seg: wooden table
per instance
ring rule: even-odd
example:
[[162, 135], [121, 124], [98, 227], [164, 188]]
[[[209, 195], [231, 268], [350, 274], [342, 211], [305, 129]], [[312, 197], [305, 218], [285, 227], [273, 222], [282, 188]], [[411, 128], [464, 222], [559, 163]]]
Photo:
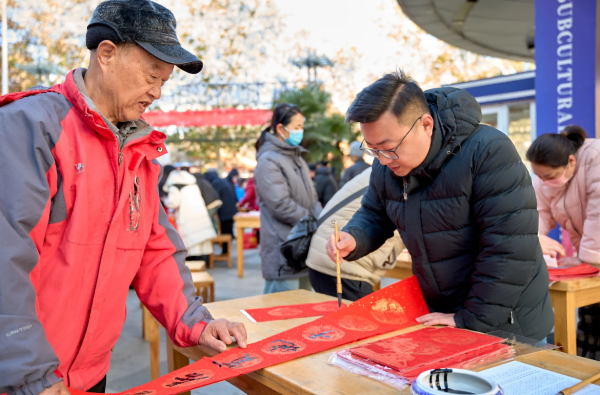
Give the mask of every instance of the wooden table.
[[554, 309], [555, 319], [555, 344], [561, 346], [563, 351], [569, 354], [576, 355], [577, 351], [576, 320], [576, 309], [585, 306], [597, 303], [600, 303], [600, 277], [587, 278], [554, 282], [549, 289]]
[[243, 237], [245, 228], [260, 228], [260, 214], [241, 213], [234, 216], [235, 226], [237, 230], [237, 255], [238, 277], [241, 278], [243, 277], [243, 266], [244, 254], [243, 256], [244, 248], [244, 241]]
[[[600, 277], [587, 278], [554, 282], [550, 285], [549, 290], [554, 309], [555, 323], [555, 345], [562, 347], [561, 351], [573, 355], [577, 355], [577, 346], [576, 309], [580, 307], [586, 306], [600, 302]], [[399, 279], [403, 279], [412, 275], [412, 263], [405, 257], [399, 257], [396, 266], [385, 274], [384, 277]]]
[[[359, 394], [370, 394], [387, 395], [398, 394], [397, 390], [378, 381], [351, 373], [328, 363], [328, 359], [334, 351], [420, 329], [423, 325], [417, 325], [412, 327], [378, 336], [361, 341], [266, 368], [229, 380], [231, 384], [248, 394], [266, 395], [277, 394], [295, 395], [330, 394], [342, 395]], [[252, 324], [240, 313], [239, 308], [255, 308], [304, 303], [312, 303], [335, 300], [335, 298], [302, 290], [275, 293], [213, 303], [206, 305], [214, 317], [243, 322], [247, 328], [249, 344], [313, 320], [317, 317], [277, 321]], [[541, 351], [534, 354], [517, 357], [519, 361], [580, 379], [586, 378], [600, 371], [600, 362], [590, 360], [553, 351]], [[169, 365], [169, 371], [187, 366], [190, 357], [195, 362], [205, 356], [214, 356], [214, 352], [203, 347], [181, 348], [175, 346], [168, 340], [167, 348]], [[402, 394], [409, 394], [410, 390], [406, 389]]]

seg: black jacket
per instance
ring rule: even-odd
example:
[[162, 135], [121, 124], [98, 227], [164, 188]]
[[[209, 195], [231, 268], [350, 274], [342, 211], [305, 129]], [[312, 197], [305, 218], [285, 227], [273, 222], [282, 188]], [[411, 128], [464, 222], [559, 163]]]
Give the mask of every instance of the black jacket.
[[435, 124], [431, 148], [422, 165], [402, 179], [375, 160], [368, 190], [363, 199], [361, 208], [344, 229], [356, 238], [357, 248], [347, 259], [355, 260], [379, 248], [398, 229], [412, 257], [414, 270], [431, 311], [454, 313], [457, 326], [483, 332], [501, 330], [541, 340], [548, 335], [554, 324], [553, 312], [548, 290], [548, 273], [538, 239], [538, 214], [535, 194], [529, 174], [508, 137], [494, 128], [480, 124], [481, 110], [474, 98], [465, 91], [449, 87], [427, 91], [426, 95]]
[[322, 206], [324, 207], [337, 191], [337, 183], [333, 177], [329, 168], [323, 167], [316, 170], [316, 175], [314, 180], [315, 188], [317, 193], [318, 199]]
[[363, 158], [359, 158], [354, 164], [346, 169], [343, 174], [341, 179], [340, 188], [344, 186], [344, 184], [363, 172], [365, 170], [371, 166], [365, 162]]
[[218, 209], [219, 220], [224, 221], [231, 220], [238, 211], [236, 206], [237, 200], [231, 187], [227, 181], [218, 177], [217, 173], [211, 172], [206, 172], [204, 175], [206, 179], [210, 182], [219, 195], [223, 205]]
[[202, 173], [193, 173], [194, 177], [195, 177], [205, 203], [207, 207], [216, 200], [220, 200], [220, 196], [212, 185], [205, 177]]

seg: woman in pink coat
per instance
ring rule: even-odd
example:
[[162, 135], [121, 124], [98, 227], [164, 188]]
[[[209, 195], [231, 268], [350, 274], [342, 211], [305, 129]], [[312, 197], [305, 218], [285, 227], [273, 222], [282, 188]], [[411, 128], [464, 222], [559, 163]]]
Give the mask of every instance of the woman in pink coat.
[[[558, 224], [567, 231], [574, 246], [578, 252], [577, 257], [562, 259], [560, 263], [576, 263], [583, 262], [600, 265], [600, 140], [586, 138], [586, 132], [578, 126], [568, 126], [561, 134], [545, 134], [536, 139], [528, 149], [527, 158], [531, 163], [535, 176], [533, 182], [537, 198], [539, 215], [539, 235], [543, 253], [553, 256], [565, 254], [561, 245], [546, 236]], [[600, 360], [600, 305], [592, 305], [579, 310], [580, 317], [579, 330], [584, 333], [585, 339], [580, 333], [578, 337], [578, 354]]]

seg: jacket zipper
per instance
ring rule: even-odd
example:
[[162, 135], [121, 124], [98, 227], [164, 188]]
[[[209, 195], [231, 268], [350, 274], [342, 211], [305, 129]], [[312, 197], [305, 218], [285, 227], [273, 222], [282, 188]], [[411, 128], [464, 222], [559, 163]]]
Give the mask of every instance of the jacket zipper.
[[514, 319], [513, 312], [511, 309], [510, 316], [510, 323], [513, 324], [514, 324]]
[[119, 132], [117, 136], [119, 143], [119, 149], [118, 162], [119, 170], [121, 170], [123, 158], [123, 154], [122, 149], [123, 151], [124, 144], [126, 140], [126, 136], [124, 136], [120, 133]]
[[407, 199], [407, 189], [408, 183], [405, 177], [403, 179], [403, 185], [404, 189], [403, 198], [406, 202]]

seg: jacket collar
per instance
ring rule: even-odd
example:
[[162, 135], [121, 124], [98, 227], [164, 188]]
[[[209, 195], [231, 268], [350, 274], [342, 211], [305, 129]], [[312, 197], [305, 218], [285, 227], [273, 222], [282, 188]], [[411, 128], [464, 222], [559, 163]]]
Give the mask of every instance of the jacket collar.
[[265, 142], [257, 154], [257, 158], [263, 153], [269, 151], [274, 151], [282, 153], [282, 154], [294, 157], [299, 156], [303, 153], [308, 152], [304, 147], [300, 146], [292, 146], [281, 140], [271, 133], [267, 133], [265, 137], [266, 141]]

